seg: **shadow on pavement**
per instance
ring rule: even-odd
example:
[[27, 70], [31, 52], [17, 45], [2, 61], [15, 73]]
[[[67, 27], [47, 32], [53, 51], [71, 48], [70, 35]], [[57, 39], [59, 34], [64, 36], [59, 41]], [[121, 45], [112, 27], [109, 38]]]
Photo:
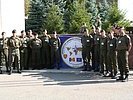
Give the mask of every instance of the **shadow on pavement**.
[[92, 72], [93, 73], [58, 73], [44, 72], [46, 73], [33, 74], [29, 74], [29, 76], [35, 77], [39, 77], [36, 79], [41, 80], [43, 80], [44, 84], [44, 86], [60, 85], [63, 86], [77, 85], [90, 84], [95, 84], [110, 83], [115, 83], [120, 82], [115, 80], [117, 79], [112, 79], [109, 77], [102, 77], [100, 74]]
[[[34, 73], [25, 73], [21, 75], [17, 75], [21, 78], [15, 79], [5, 80], [1, 80], [0, 83], [0, 88], [15, 87], [22, 87], [27, 86], [25, 87], [34, 86], [71, 86], [78, 85], [91, 84], [89, 85], [94, 84], [107, 84], [109, 83], [113, 84], [119, 82], [119, 81], [114, 80], [116, 79], [112, 79], [109, 77], [103, 77], [98, 73], [90, 72], [92, 73], [82, 73], [78, 72], [77, 74], [77, 72], [73, 73], [63, 73], [57, 72], [59, 73], [53, 72], [36, 72]], [[129, 81], [133, 81], [133, 75], [130, 75], [129, 80]], [[12, 78], [18, 77], [15, 74], [15, 77], [13, 76]]]

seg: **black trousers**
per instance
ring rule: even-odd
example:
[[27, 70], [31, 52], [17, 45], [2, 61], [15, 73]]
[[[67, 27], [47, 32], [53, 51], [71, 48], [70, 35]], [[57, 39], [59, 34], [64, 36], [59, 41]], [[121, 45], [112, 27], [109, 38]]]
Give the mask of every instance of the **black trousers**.
[[90, 52], [91, 53], [90, 47], [83, 47], [82, 50], [82, 55], [84, 66], [83, 66], [86, 71], [88, 69], [91, 70], [90, 62], [91, 56]]
[[117, 53], [118, 67], [120, 71], [120, 74], [123, 78], [123, 75], [128, 73], [129, 72], [128, 59], [128, 51], [124, 50], [118, 50]]

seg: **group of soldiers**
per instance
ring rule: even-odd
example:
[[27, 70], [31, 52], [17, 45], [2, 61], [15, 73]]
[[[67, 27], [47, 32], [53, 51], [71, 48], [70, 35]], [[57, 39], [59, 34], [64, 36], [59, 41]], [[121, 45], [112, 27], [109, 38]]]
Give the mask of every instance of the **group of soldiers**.
[[[124, 28], [122, 27], [115, 26], [107, 33], [99, 27], [92, 26], [92, 32], [87, 31], [89, 30], [85, 26], [82, 32], [81, 42], [82, 44], [82, 56], [84, 65], [83, 66], [83, 71], [87, 71], [94, 70], [95, 72], [99, 72], [103, 74], [104, 76], [108, 76], [114, 79], [117, 75], [118, 71], [120, 71], [120, 76], [116, 79], [119, 80], [124, 81], [128, 79], [129, 71], [128, 60], [128, 56], [131, 49], [132, 45], [130, 37], [126, 34]], [[47, 30], [43, 30], [43, 35], [39, 37], [37, 33], [32, 33], [31, 29], [26, 33], [25, 31], [21, 31], [21, 36], [17, 37], [17, 32], [18, 31], [14, 30], [12, 32], [12, 36], [9, 38], [6, 37], [6, 33], [2, 31], [2, 37], [0, 40], [0, 66], [2, 66], [3, 59], [4, 57], [6, 67], [6, 71], [10, 74], [11, 74], [13, 69], [17, 67], [17, 72], [20, 73], [24, 69], [30, 69], [28, 68], [35, 69], [41, 69], [46, 68], [50, 69], [55, 68], [60, 69], [59, 62], [60, 64], [60, 50], [61, 42], [55, 30], [51, 35], [47, 35]]]
[[60, 57], [59, 53], [59, 49], [61, 44], [59, 37], [57, 35], [56, 31], [55, 31], [50, 35], [47, 34], [47, 30], [44, 30], [43, 35], [40, 37], [39, 38], [37, 33], [32, 33], [32, 31], [30, 30], [26, 33], [23, 29], [21, 32], [21, 36], [17, 36], [17, 31], [14, 29], [12, 32], [12, 36], [8, 38], [6, 37], [6, 33], [4, 32], [2, 32], [2, 37], [0, 40], [0, 66], [2, 66], [3, 62], [3, 58], [5, 61], [4, 60], [6, 67], [6, 71], [10, 76], [12, 73], [13, 69], [16, 69], [18, 73], [21, 73], [23, 69], [38, 69], [47, 68], [51, 69], [56, 67], [57, 69], [61, 68], [59, 66]]
[[[107, 77], [112, 77], [110, 78], [118, 80], [122, 81], [126, 81], [128, 79], [129, 71], [128, 60], [128, 56], [132, 46], [131, 40], [129, 36], [125, 33], [124, 27], [114, 26], [113, 26], [111, 30], [107, 33], [103, 30], [101, 30], [101, 28], [93, 26], [92, 28], [92, 32], [89, 33], [87, 28], [84, 28], [83, 34], [81, 38], [82, 48], [82, 55], [84, 64], [84, 68], [83, 71], [87, 71], [94, 70], [95, 72], [99, 72], [103, 74], [103, 75]], [[120, 75], [118, 78], [117, 75], [118, 71], [120, 71]]]

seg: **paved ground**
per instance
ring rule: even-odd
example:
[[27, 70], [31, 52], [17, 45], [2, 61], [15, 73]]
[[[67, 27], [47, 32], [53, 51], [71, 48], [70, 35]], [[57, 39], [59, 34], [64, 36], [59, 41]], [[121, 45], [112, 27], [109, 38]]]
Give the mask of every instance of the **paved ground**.
[[55, 70], [41, 70], [39, 71], [26, 71], [21, 74], [14, 73], [10, 76], [5, 73], [1, 75], [0, 76], [0, 100], [133, 100], [133, 72], [130, 72], [131, 76], [130, 74], [129, 81], [127, 82], [117, 82], [113, 79], [108, 78], [104, 78], [97, 73], [91, 72], [81, 72], [77, 70], [76, 71], [72, 70], [59, 70], [61, 71]]

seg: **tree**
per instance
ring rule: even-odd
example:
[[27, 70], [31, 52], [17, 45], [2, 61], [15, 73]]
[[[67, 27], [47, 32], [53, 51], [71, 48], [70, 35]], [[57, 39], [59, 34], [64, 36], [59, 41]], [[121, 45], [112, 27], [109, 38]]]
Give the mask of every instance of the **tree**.
[[91, 15], [91, 24], [94, 25], [95, 25], [95, 21], [98, 14], [98, 9], [97, 5], [96, 0], [86, 0], [86, 5], [85, 5], [88, 13]]
[[122, 10], [119, 10], [117, 4], [115, 3], [113, 3], [111, 7], [110, 5], [110, 9], [109, 7], [108, 12], [107, 19], [103, 25], [103, 27], [106, 31], [107, 30], [114, 24], [118, 24], [117, 25], [126, 27], [130, 25], [130, 23], [127, 19], [126, 21], [125, 14]]
[[102, 22], [102, 29], [103, 27], [104, 24], [103, 23], [104, 23], [107, 21], [108, 13], [109, 6], [109, 2], [107, 2], [107, 0], [104, 0], [98, 3], [98, 14], [100, 17]]
[[29, 29], [33, 30], [33, 32], [36, 32], [40, 34], [42, 30], [43, 20], [43, 7], [41, 2], [39, 1], [41, 0], [32, 0], [31, 3], [31, 7], [29, 13], [28, 19], [26, 21], [26, 30], [30, 30]]
[[57, 31], [58, 33], [62, 33], [63, 31], [63, 26], [64, 28], [63, 23], [63, 17], [60, 12], [59, 7], [58, 5], [53, 4], [48, 10], [48, 12], [46, 16], [46, 20], [45, 27], [47, 29], [49, 33], [52, 33], [53, 31]]
[[73, 13], [70, 19], [69, 26], [69, 32], [72, 33], [77, 33], [75, 32], [79, 33], [79, 30], [83, 23], [86, 23], [87, 27], [90, 28], [90, 16], [87, 12], [87, 11], [84, 6], [82, 6], [79, 2], [75, 1], [73, 5], [74, 5], [73, 12], [71, 13]]
[[44, 5], [44, 7], [48, 8], [49, 7], [53, 5], [53, 4], [58, 5], [62, 13], [63, 13], [65, 4], [66, 2], [66, 0], [42, 0], [42, 1]]
[[69, 32], [70, 26], [71, 17], [74, 13], [74, 9], [73, 0], [67, 0], [64, 8], [64, 17], [63, 15], [64, 23], [64, 32], [69, 33], [70, 31]]
[[32, 1], [28, 0], [25, 0], [25, 16], [28, 16], [30, 8], [30, 2]]

